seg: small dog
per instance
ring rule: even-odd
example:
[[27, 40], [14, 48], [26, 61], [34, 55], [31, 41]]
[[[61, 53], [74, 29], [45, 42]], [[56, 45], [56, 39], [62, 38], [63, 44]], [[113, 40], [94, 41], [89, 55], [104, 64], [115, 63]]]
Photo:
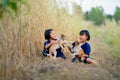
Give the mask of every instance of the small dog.
[[[57, 53], [56, 49], [61, 48], [61, 51], [65, 50], [64, 49], [64, 45], [66, 37], [64, 34], [61, 34], [60, 38], [58, 40], [59, 43], [58, 44], [54, 44], [50, 47], [49, 52], [50, 56], [54, 58], [56, 58], [57, 54]], [[53, 55], [55, 56], [52, 56]]]
[[81, 57], [81, 58], [82, 63], [85, 58], [80, 56], [83, 55], [84, 53], [82, 49], [81, 48], [81, 42], [78, 40], [77, 40], [73, 43], [74, 45], [74, 46], [71, 50], [72, 54], [73, 52], [73, 57], [77, 57], [75, 56], [79, 57], [77, 58]]
[[80, 41], [76, 40], [73, 44], [74, 46], [71, 50], [71, 51], [73, 54], [74, 55], [81, 55], [80, 50], [81, 50], [81, 46]]

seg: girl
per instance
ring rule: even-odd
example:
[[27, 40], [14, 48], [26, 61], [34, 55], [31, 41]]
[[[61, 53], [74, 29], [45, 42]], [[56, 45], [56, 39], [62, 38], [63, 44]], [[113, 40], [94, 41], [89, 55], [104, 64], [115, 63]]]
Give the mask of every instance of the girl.
[[[55, 31], [52, 29], [47, 29], [44, 33], [44, 34], [46, 41], [44, 43], [44, 48], [43, 52], [44, 54], [42, 55], [49, 56], [49, 47], [50, 49], [51, 45], [60, 43], [57, 41]], [[63, 53], [61, 49], [62, 48], [58, 48], [57, 50], [56, 48], [57, 54], [56, 58], [57, 57], [60, 57], [64, 59], [66, 59], [66, 58]]]
[[[90, 57], [91, 47], [89, 43], [87, 41], [91, 40], [90, 39], [90, 35], [88, 31], [86, 30], [82, 30], [82, 32], [81, 30], [79, 34], [80, 36], [81, 45], [81, 49], [83, 53], [84, 54], [78, 55], [72, 59], [72, 63], [73, 62], [77, 59], [80, 59], [78, 60], [85, 62], [83, 63], [88, 63], [95, 64], [96, 62]], [[84, 56], [84, 60], [81, 60], [81, 58], [83, 58]], [[74, 48], [74, 43], [73, 46]]]

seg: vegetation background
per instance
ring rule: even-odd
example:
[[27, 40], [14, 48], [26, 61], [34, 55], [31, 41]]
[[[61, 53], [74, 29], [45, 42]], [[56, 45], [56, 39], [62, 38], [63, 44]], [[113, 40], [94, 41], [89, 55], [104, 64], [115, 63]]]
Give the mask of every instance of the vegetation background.
[[[116, 11], [113, 16], [109, 15], [105, 15], [101, 7], [93, 8], [91, 11], [84, 14], [80, 9], [81, 8], [75, 5], [74, 6], [75, 15], [69, 15], [65, 9], [59, 9], [57, 4], [55, 0], [20, 0], [3, 0], [1, 1], [0, 2], [0, 80], [57, 80], [55, 79], [62, 80], [80, 80], [78, 79], [85, 80], [119, 80], [120, 78], [120, 36], [120, 22], [119, 24], [120, 16], [120, 8], [118, 7], [117, 6]], [[80, 36], [78, 34], [80, 30], [85, 29], [89, 30], [91, 35], [91, 38], [90, 43], [92, 47], [92, 56], [98, 63], [98, 65], [83, 64], [78, 62], [79, 63], [71, 63], [70, 61], [71, 57], [70, 52], [66, 49], [64, 53], [67, 57], [67, 60], [60, 60], [52, 61], [48, 59], [44, 59], [41, 54], [41, 52], [43, 49], [43, 44], [45, 40], [44, 37], [44, 31], [49, 28], [53, 28], [56, 32], [58, 36], [60, 34], [62, 33], [66, 34], [68, 38], [68, 40], [73, 41], [76, 37]]]

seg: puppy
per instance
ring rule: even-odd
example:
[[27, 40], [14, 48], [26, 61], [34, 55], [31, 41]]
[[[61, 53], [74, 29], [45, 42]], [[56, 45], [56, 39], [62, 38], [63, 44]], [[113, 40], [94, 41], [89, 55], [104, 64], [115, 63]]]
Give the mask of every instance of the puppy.
[[79, 40], [76, 40], [73, 44], [73, 49], [72, 47], [71, 51], [73, 54], [74, 55], [81, 55], [80, 51], [81, 49], [81, 45]]
[[81, 57], [81, 58], [82, 63], [85, 58], [80, 56], [84, 54], [84, 53], [82, 49], [81, 48], [81, 42], [78, 40], [76, 40], [73, 44], [74, 46], [71, 50], [72, 54], [73, 52], [73, 57], [79, 57], [77, 58]]
[[[60, 43], [51, 45], [50, 49], [49, 50], [49, 55], [50, 53], [51, 57], [56, 58], [57, 54], [57, 53], [56, 49], [61, 48], [61, 51], [63, 51], [64, 47], [64, 45], [63, 45], [65, 41], [66, 37], [64, 34], [61, 34], [59, 40], [58, 38], [58, 42]], [[52, 57], [52, 55], [53, 55], [53, 56]]]

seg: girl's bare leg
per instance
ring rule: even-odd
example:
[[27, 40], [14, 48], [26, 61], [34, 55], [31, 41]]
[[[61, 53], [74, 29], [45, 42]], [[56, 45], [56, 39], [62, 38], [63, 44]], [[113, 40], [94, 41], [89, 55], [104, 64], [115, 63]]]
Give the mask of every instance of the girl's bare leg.
[[97, 64], [95, 61], [90, 58], [87, 58], [86, 61], [91, 64]]

